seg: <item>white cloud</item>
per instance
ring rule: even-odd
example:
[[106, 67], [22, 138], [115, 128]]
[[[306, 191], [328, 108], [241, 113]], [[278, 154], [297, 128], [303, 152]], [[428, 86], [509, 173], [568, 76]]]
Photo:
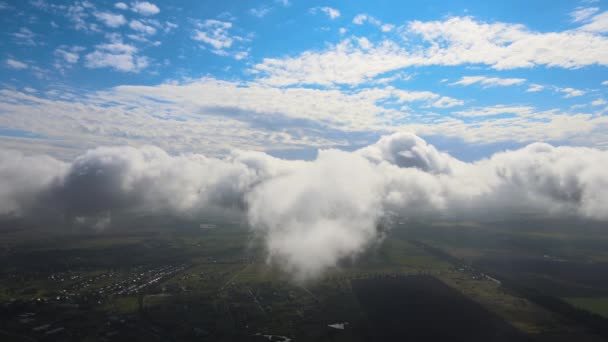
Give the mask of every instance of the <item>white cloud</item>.
[[314, 161], [285, 161], [259, 152], [235, 151], [220, 159], [195, 153], [173, 155], [153, 146], [130, 147], [126, 146], [95, 148], [65, 162], [43, 155], [26, 156], [14, 151], [0, 151], [0, 214], [27, 217], [51, 216], [68, 224], [102, 221], [111, 225], [111, 218], [122, 213], [148, 213], [177, 215], [197, 219], [212, 211], [227, 211], [238, 217], [245, 216], [251, 229], [261, 237], [270, 262], [278, 265], [298, 281], [313, 279], [343, 260], [354, 258], [384, 237], [377, 227], [379, 223], [405, 218], [431, 220], [439, 216], [443, 220], [492, 220], [514, 217], [520, 218], [531, 213], [542, 218], [571, 217], [607, 221], [608, 189], [604, 169], [608, 162], [608, 151], [579, 147], [556, 147], [543, 143], [533, 143], [521, 149], [497, 153], [481, 161], [466, 163], [440, 151], [414, 134], [404, 132], [383, 137], [376, 143], [355, 151], [321, 150]]
[[449, 85], [462, 85], [466, 86], [479, 83], [484, 87], [505, 86], [521, 85], [526, 82], [526, 79], [518, 78], [500, 78], [496, 77], [476, 76], [464, 76], [459, 80]]
[[255, 8], [251, 8], [249, 11], [251, 14], [252, 15], [258, 18], [261, 18], [267, 15], [271, 10], [271, 8], [262, 6], [262, 7]]
[[194, 32], [193, 39], [208, 44], [217, 50], [222, 50], [231, 47], [234, 41], [234, 37], [230, 35], [228, 31], [232, 27], [232, 23], [211, 19], [210, 19], [197, 23], [198, 28]]
[[65, 46], [61, 46], [54, 50], [54, 54], [56, 58], [54, 65], [58, 70], [63, 70], [78, 62], [80, 58], [80, 52], [84, 50], [84, 48], [79, 46], [75, 46], [69, 47]]
[[483, 117], [499, 115], [504, 114], [512, 114], [520, 116], [527, 116], [531, 115], [534, 111], [533, 107], [525, 106], [511, 106], [497, 105], [495, 106], [474, 108], [466, 110], [453, 112], [454, 115], [465, 117]]
[[12, 33], [12, 35], [16, 40], [17, 44], [21, 45], [25, 45], [34, 46], [39, 44], [33, 39], [37, 36], [31, 30], [25, 27], [21, 27], [17, 32]]
[[527, 90], [525, 91], [530, 92], [538, 92], [543, 90], [546, 88], [542, 85], [536, 84], [531, 84]]
[[[214, 153], [234, 148], [279, 149], [326, 146], [348, 146], [364, 135], [407, 130], [423, 135], [433, 135], [461, 139], [468, 143], [486, 144], [500, 142], [563, 141], [592, 146], [605, 141], [608, 117], [595, 112], [565, 112], [555, 109], [541, 110], [531, 107], [501, 106], [497, 109], [459, 108], [460, 115], [440, 115], [429, 111], [436, 108], [464, 105], [463, 101], [427, 91], [407, 91], [392, 87], [352, 89], [318, 89], [303, 87], [276, 88], [257, 82], [230, 82], [206, 78], [184, 82], [172, 82], [149, 86], [123, 86], [100, 92], [87, 93], [72, 97], [63, 89], [51, 99], [5, 90], [0, 92], [0, 126], [11, 129], [28, 131], [46, 137], [44, 140], [28, 142], [30, 147], [45, 150], [69, 147], [76, 150], [100, 145], [131, 144], [148, 141], [172, 151], [189, 151], [196, 150]], [[105, 54], [135, 56], [135, 50], [120, 45], [96, 50]], [[132, 58], [127, 57], [125, 71], [137, 67]], [[510, 110], [514, 115], [492, 114]]]
[[132, 10], [137, 13], [145, 16], [149, 16], [157, 14], [161, 11], [160, 10], [155, 4], [145, 1], [141, 2], [137, 1], [132, 4]]
[[126, 3], [122, 2], [118, 2], [114, 4], [114, 7], [121, 10], [126, 10], [128, 9], [128, 5]]
[[380, 42], [371, 46], [367, 44], [363, 47], [359, 45], [359, 39], [347, 39], [323, 52], [307, 51], [298, 56], [278, 59], [274, 58], [266, 58], [260, 63], [254, 66], [254, 70], [262, 77], [263, 82], [272, 85], [282, 86], [296, 84], [318, 84], [328, 86], [334, 84], [343, 84], [354, 85], [369, 81], [375, 77], [386, 72], [399, 69], [411, 63], [411, 59], [407, 56], [401, 56], [401, 48], [394, 43], [389, 41]]
[[77, 2], [69, 6], [68, 7], [65, 13], [66, 17], [72, 22], [77, 30], [82, 30], [87, 31], [94, 30], [95, 26], [92, 25], [88, 19], [89, 15], [89, 11], [93, 10], [94, 8], [92, 4], [88, 2], [84, 1], [85, 2]]
[[368, 16], [365, 14], [359, 14], [354, 17], [352, 22], [357, 25], [361, 25], [367, 20]]
[[394, 25], [390, 24], [383, 24], [380, 26], [381, 30], [381, 31], [385, 32], [389, 32], [393, 30], [394, 29]]
[[366, 22], [370, 23], [371, 24], [380, 28], [382, 32], [389, 32], [393, 30], [395, 26], [391, 24], [382, 23], [382, 22], [374, 17], [367, 14], [358, 14], [353, 18], [352, 23], [358, 25], [362, 25]]
[[166, 23], [165, 21], [165, 27], [164, 31], [167, 32], [169, 32], [179, 27], [179, 25], [175, 23], [167, 21]]
[[561, 88], [557, 87], [556, 90], [561, 93], [565, 94], [564, 98], [569, 98], [581, 96], [585, 94], [586, 92], [581, 90], [568, 87], [564, 88]]
[[110, 68], [117, 71], [128, 72], [138, 72], [149, 65], [149, 61], [147, 57], [139, 56], [135, 55], [138, 51], [136, 47], [119, 42], [115, 42], [113, 43], [97, 45], [95, 51], [86, 55], [85, 58], [85, 66], [89, 68]]
[[[301, 84], [317, 84], [322, 85], [343, 84], [354, 85], [369, 81], [380, 74], [413, 66], [478, 64], [487, 65], [497, 70], [523, 68], [528, 68], [541, 65], [551, 67], [576, 68], [588, 65], [608, 65], [608, 38], [594, 33], [577, 30], [541, 33], [532, 31], [520, 24], [496, 23], [489, 24], [477, 21], [469, 17], [456, 17], [441, 21], [422, 22], [414, 21], [400, 29], [406, 41], [397, 42], [390, 40], [371, 42], [374, 46], [368, 49], [360, 46], [352, 39], [346, 39], [322, 51], [306, 51], [297, 56], [280, 58], [267, 58], [252, 68], [270, 84], [280, 85]], [[369, 16], [360, 15], [355, 18], [354, 23], [369, 21]]]
[[444, 96], [439, 99], [432, 104], [432, 107], [441, 108], [452, 108], [452, 107], [464, 105], [464, 101]]
[[597, 99], [591, 102], [592, 105], [595, 106], [599, 106], [604, 105], [608, 103], [606, 100], [599, 98], [601, 99]]
[[572, 12], [570, 14], [571, 17], [573, 22], [577, 23], [578, 22], [586, 21], [588, 19], [600, 9], [596, 7], [578, 7]]
[[247, 58], [249, 54], [247, 51], [241, 51], [234, 53], [233, 57], [237, 60], [241, 60]]
[[486, 64], [497, 70], [532, 67], [538, 65], [572, 68], [593, 64], [608, 64], [608, 56], [605, 52], [608, 47], [608, 38], [583, 32], [571, 31], [538, 33], [529, 30], [524, 26], [519, 24], [497, 23], [490, 24], [476, 21], [469, 17], [456, 17], [443, 21], [435, 21], [427, 22], [415, 21], [408, 24], [407, 29], [408, 34], [418, 35], [430, 45], [440, 44], [441, 48], [430, 49], [428, 55], [430, 59], [429, 64], [455, 65], [464, 64]]
[[138, 20], [131, 20], [129, 23], [129, 27], [134, 30], [143, 33], [147, 35], [153, 35], [156, 33], [156, 29], [153, 27], [145, 24]]
[[288, 0], [275, 0], [275, 2], [280, 4], [285, 7], [290, 6], [290, 1]]
[[327, 15], [330, 19], [334, 19], [339, 18], [341, 14], [339, 10], [334, 8], [328, 7], [314, 7], [310, 9], [310, 12], [314, 14], [318, 12], [321, 12]]
[[[58, 146], [79, 149], [100, 145], [129, 144], [148, 141], [171, 151], [198, 150], [213, 153], [234, 148], [283, 149], [320, 146], [340, 146], [349, 144], [349, 134], [393, 130], [393, 121], [404, 118], [408, 114], [395, 108], [405, 104], [425, 107], [448, 106], [457, 99], [444, 99], [438, 94], [426, 91], [405, 91], [390, 87], [365, 89], [357, 91], [322, 90], [305, 88], [279, 89], [260, 84], [221, 81], [213, 79], [202, 79], [179, 83], [167, 83], [154, 86], [122, 86], [102, 92], [81, 94], [66, 98], [57, 97], [70, 95], [64, 89], [51, 100], [17, 92], [0, 92], [0, 126], [39, 134], [47, 139], [31, 142], [42, 144], [48, 149]], [[133, 56], [136, 51], [120, 45], [115, 47], [98, 47], [93, 60], [84, 59], [84, 64], [97, 62], [103, 64], [88, 67], [107, 67], [122, 71], [130, 71], [138, 68]], [[104, 55], [112, 55], [106, 60]], [[318, 103], [323, 103], [322, 111]]]
[[125, 18], [122, 14], [116, 14], [109, 12], [93, 12], [94, 16], [100, 21], [104, 23], [107, 27], [115, 28], [119, 27], [123, 25], [127, 22]]
[[580, 28], [581, 30], [586, 31], [598, 33], [604, 33], [608, 32], [608, 10], [594, 16], [590, 19], [588, 23]]
[[364, 50], [368, 50], [373, 46], [371, 42], [366, 38], [364, 37], [360, 38], [357, 38], [357, 42], [360, 47]]
[[27, 69], [29, 67], [28, 64], [25, 63], [11, 58], [9, 58], [5, 60], [5, 63], [7, 67], [12, 69], [19, 70]]

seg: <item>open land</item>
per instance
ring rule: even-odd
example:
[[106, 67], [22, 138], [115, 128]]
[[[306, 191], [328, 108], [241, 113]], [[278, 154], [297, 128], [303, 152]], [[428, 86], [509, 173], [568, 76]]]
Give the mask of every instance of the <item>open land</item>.
[[210, 222], [191, 224], [159, 220], [158, 226], [95, 232], [75, 232], [51, 233], [26, 227], [3, 230], [0, 236], [0, 258], [3, 265], [0, 276], [0, 337], [7, 341], [373, 341], [414, 339], [419, 341], [445, 339], [457, 341], [602, 341], [608, 336], [605, 331], [608, 288], [608, 236], [601, 227], [590, 225], [545, 229], [551, 222], [525, 223], [514, 228], [503, 223], [443, 223], [401, 222], [390, 229], [388, 237], [355, 260], [350, 260], [328, 271], [320, 278], [305, 284], [294, 283], [289, 276], [266, 262], [264, 250], [249, 230], [238, 222]]

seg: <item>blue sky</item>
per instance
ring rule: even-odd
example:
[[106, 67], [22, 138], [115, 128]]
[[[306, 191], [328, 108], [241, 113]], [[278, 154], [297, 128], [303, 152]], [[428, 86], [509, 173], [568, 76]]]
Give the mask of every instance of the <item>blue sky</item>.
[[412, 131], [460, 158], [471, 160], [487, 156], [495, 151], [541, 141], [562, 145], [583, 145], [605, 149], [608, 145], [608, 69], [608, 13], [604, 1], [382, 1], [364, 2], [342, 1], [141, 1], [130, 2], [38, 1], [0, 2], [3, 32], [0, 47], [0, 147], [33, 152], [42, 152], [65, 158], [101, 145], [156, 145], [173, 153], [196, 151], [218, 156], [234, 149], [262, 150], [287, 158], [309, 158], [319, 148], [353, 149], [370, 143], [380, 136], [399, 131]]

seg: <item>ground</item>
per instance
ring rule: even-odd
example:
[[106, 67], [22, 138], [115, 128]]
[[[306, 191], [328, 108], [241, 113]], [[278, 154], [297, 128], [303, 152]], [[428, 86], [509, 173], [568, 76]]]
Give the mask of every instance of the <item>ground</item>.
[[606, 332], [602, 330], [608, 289], [606, 266], [608, 234], [594, 224], [575, 222], [557, 227], [550, 221], [528, 221], [524, 224], [499, 222], [404, 222], [389, 229], [387, 238], [355, 259], [331, 269], [318, 279], [303, 284], [293, 282], [287, 274], [267, 263], [260, 240], [240, 222], [204, 222], [204, 225], [168, 220], [157, 220], [156, 226], [140, 226], [130, 223], [134, 228], [90, 232], [53, 230], [19, 226], [0, 232], [2, 272], [0, 282], [0, 337], [10, 341], [56, 340], [81, 341], [265, 341], [369, 341], [411, 338], [423, 341], [450, 336], [451, 340], [476, 341], [601, 341]]

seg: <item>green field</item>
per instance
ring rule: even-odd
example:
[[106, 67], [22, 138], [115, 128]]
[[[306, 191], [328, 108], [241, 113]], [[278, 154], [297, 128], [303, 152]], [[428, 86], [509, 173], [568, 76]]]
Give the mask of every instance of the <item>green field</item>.
[[568, 302], [575, 306], [588, 311], [595, 313], [604, 317], [608, 318], [608, 297], [575, 297], [573, 298], [563, 298]]
[[[0, 298], [6, 310], [2, 312], [0, 329], [27, 338], [43, 338], [45, 332], [32, 330], [47, 324], [65, 329], [64, 340], [114, 340], [145, 341], [182, 340], [247, 341], [257, 334], [289, 337], [301, 341], [342, 341], [365, 340], [365, 329], [369, 328], [368, 317], [353, 291], [351, 284], [355, 279], [392, 279], [400, 277], [433, 277], [479, 305], [510, 327], [534, 341], [594, 341], [598, 337], [581, 324], [539, 305], [487, 275], [474, 266], [487, 260], [500, 277], [542, 290], [555, 289], [567, 292], [568, 303], [605, 316], [608, 296], [585, 297], [586, 292], [603, 293], [603, 278], [596, 276], [596, 267], [603, 267], [601, 247], [605, 237], [603, 231], [596, 232], [597, 240], [585, 255], [584, 242], [594, 238], [587, 232], [568, 231], [565, 226], [553, 236], [540, 226], [509, 230], [500, 225], [487, 227], [469, 223], [445, 223], [429, 224], [411, 222], [402, 227], [394, 227], [383, 241], [352, 260], [346, 260], [305, 284], [295, 283], [290, 276], [266, 260], [263, 243], [240, 223], [217, 224], [215, 229], [200, 229], [198, 225], [159, 220], [158, 225], [93, 233], [75, 232], [47, 235], [43, 231], [17, 230], [0, 237], [3, 252], [0, 257], [4, 266], [0, 280]], [[504, 272], [501, 265], [504, 257], [520, 259], [525, 257], [522, 272]], [[350, 322], [349, 328], [339, 332], [328, 330], [328, 323]], [[586, 271], [575, 283], [569, 272]], [[553, 274], [544, 274], [557, 266]], [[576, 241], [568, 247], [566, 240]]]

